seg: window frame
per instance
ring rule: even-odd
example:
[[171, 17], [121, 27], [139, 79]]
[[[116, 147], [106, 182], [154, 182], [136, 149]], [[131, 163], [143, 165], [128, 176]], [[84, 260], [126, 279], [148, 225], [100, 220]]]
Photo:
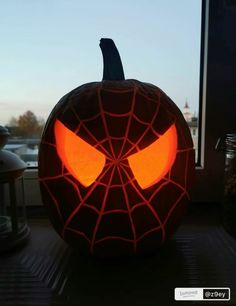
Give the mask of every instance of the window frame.
[[215, 150], [215, 146], [219, 138], [227, 133], [235, 133], [235, 115], [236, 111], [235, 102], [236, 97], [235, 88], [236, 76], [234, 72], [236, 68], [235, 52], [236, 48], [236, 42], [234, 30], [236, 23], [235, 21], [236, 7], [235, 3], [222, 0], [203, 0], [203, 5], [205, 5], [205, 18], [204, 33], [204, 42], [202, 58], [202, 79], [200, 85], [202, 88], [202, 100], [200, 112], [201, 112], [200, 120], [201, 162], [196, 168], [195, 186], [193, 190], [192, 199], [197, 202], [218, 202], [222, 201], [224, 176], [224, 166], [225, 160], [223, 152], [220, 153]]

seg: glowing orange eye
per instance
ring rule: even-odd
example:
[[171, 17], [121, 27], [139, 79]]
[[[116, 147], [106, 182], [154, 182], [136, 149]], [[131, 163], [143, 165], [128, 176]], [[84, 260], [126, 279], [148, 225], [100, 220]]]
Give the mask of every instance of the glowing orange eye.
[[102, 171], [104, 167], [105, 163], [105, 156], [100, 152], [76, 135], [66, 127], [58, 120], [56, 120], [54, 128], [55, 137], [56, 141], [56, 146], [57, 152], [61, 160], [64, 164], [67, 169], [80, 183], [86, 187], [92, 184]]
[[151, 186], [159, 181], [163, 177], [166, 175], [172, 166], [175, 160], [177, 148], [177, 134], [175, 125], [172, 125], [162, 136], [153, 143], [144, 149], [128, 157], [128, 161], [131, 169], [140, 187], [144, 189]]

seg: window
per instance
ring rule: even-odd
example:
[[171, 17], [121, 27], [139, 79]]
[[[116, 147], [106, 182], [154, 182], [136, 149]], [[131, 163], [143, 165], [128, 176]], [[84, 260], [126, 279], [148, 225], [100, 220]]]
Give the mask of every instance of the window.
[[63, 95], [79, 85], [93, 81], [102, 80], [102, 57], [99, 48], [99, 39], [104, 36], [113, 38], [119, 49], [122, 59], [126, 78], [134, 78], [157, 85], [167, 93], [183, 112], [186, 98], [188, 102], [186, 118], [190, 125], [193, 117], [198, 117], [199, 111], [199, 83], [201, 12], [201, 0], [161, 1], [120, 1], [116, 2], [104, 0], [98, 2], [90, 1], [51, 1], [23, 3], [15, 0], [3, 4], [0, 13], [1, 23], [0, 32], [3, 39], [0, 52], [1, 70], [3, 79], [0, 83], [0, 123], [9, 127], [11, 134], [11, 138], [5, 148], [19, 154], [22, 159], [26, 161], [29, 167], [37, 167], [37, 154], [40, 137], [45, 122], [53, 107]]
[[[73, 19], [68, 13], [75, 8], [77, 1], [71, 1], [68, 11], [64, 13], [72, 30], [69, 36], [65, 35], [68, 29], [66, 24], [59, 36], [52, 34], [59, 30], [55, 24], [53, 29], [46, 29], [46, 25], [41, 25], [42, 32], [48, 30], [51, 34], [51, 38], [41, 42], [43, 54], [37, 53], [36, 46], [32, 46], [29, 59], [24, 53], [22, 48], [16, 54], [15, 43], [20, 46], [30, 40], [32, 45], [44, 35], [36, 27], [34, 35], [26, 31], [30, 23], [30, 11], [36, 3], [27, 5], [28, 18], [20, 19], [25, 20], [20, 29], [25, 36], [23, 41], [18, 38], [15, 42], [11, 42], [10, 54], [12, 61], [10, 66], [12, 71], [22, 71], [22, 77], [16, 80], [20, 84], [27, 97], [35, 97], [33, 105], [39, 109], [32, 109], [38, 118], [46, 118], [43, 114], [49, 112], [63, 94], [82, 83], [101, 79], [102, 71], [102, 59], [97, 45], [102, 33], [113, 38], [119, 48], [127, 78], [133, 77], [156, 84], [169, 94], [174, 101], [180, 103], [179, 107], [183, 109], [187, 100], [193, 112], [196, 111], [197, 125], [194, 136], [198, 136], [201, 144], [193, 196], [194, 201], [217, 201], [221, 198], [224, 162], [224, 156], [218, 153], [214, 149], [218, 137], [228, 132], [235, 132], [235, 104], [236, 62], [235, 55], [236, 45], [234, 31], [236, 27], [236, 9], [233, 1], [226, 1], [202, 0], [202, 31], [200, 36], [200, 25], [197, 34], [199, 39], [195, 54], [199, 53], [201, 35], [201, 62], [197, 64], [196, 80], [199, 84], [199, 71], [201, 71], [200, 78], [200, 88], [196, 88], [200, 94], [200, 98], [203, 102], [197, 110], [192, 106], [192, 99], [184, 89], [188, 87], [185, 83], [178, 79], [179, 75], [171, 72], [174, 65], [172, 55], [182, 53], [174, 47], [174, 40], [170, 39], [169, 33], [165, 27], [166, 36], [161, 36], [159, 32], [153, 32], [155, 20], [158, 20], [157, 14], [153, 20], [148, 13], [154, 10], [153, 6], [156, 1], [149, 6], [145, 1], [141, 2], [143, 6], [139, 14], [135, 9], [130, 13], [128, 9], [119, 11], [119, 4], [112, 3], [113, 11], [115, 6], [118, 18], [116, 22], [110, 15], [107, 20], [115, 25], [117, 29], [115, 37], [106, 24], [98, 23], [96, 35], [92, 35], [91, 30], [87, 35], [76, 27]], [[23, 113], [21, 108], [27, 106], [24, 110], [30, 109], [29, 101], [19, 100], [19, 108], [11, 104], [7, 94], [12, 91], [17, 97], [17, 90], [12, 90], [13, 82], [6, 82], [15, 74], [8, 70], [5, 74], [5, 80], [0, 86], [5, 85], [3, 92], [5, 96], [1, 97], [0, 116], [3, 116], [7, 109], [14, 109], [17, 115]], [[201, 7], [201, 1], [181, 1], [177, 4], [171, 0], [172, 9], [165, 15], [161, 9], [159, 11], [165, 18], [166, 23], [171, 16], [176, 23], [174, 5], [182, 6], [182, 19], [189, 20], [191, 16], [184, 10], [191, 6], [196, 13], [195, 17], [200, 24]], [[37, 194], [36, 180], [37, 172], [29, 170], [26, 174], [26, 183], [31, 192], [28, 198], [27, 203], [35, 203], [39, 201]], [[125, 41], [120, 31], [121, 13], [123, 24], [127, 18], [132, 19], [132, 25], [126, 29]], [[179, 90], [183, 95], [180, 99], [176, 99], [176, 92], [172, 92], [173, 86], [167, 87], [168, 81], [178, 80]], [[160, 47], [171, 57], [170, 62], [163, 62]], [[37, 19], [39, 22], [42, 11], [48, 10], [51, 2], [45, 7], [38, 7]], [[8, 15], [15, 16], [10, 14], [11, 4], [7, 4], [9, 11], [0, 19], [5, 22]], [[24, 64], [28, 60], [31, 64], [32, 76], [29, 69], [24, 70]], [[81, 41], [77, 48], [71, 46], [71, 40]], [[47, 89], [49, 99], [45, 100], [42, 95], [43, 89]], [[89, 70], [86, 65], [88, 57], [93, 69]], [[93, 25], [92, 14], [85, 20]], [[57, 17], [59, 22], [64, 21], [62, 12]], [[54, 55], [56, 49], [60, 55], [60, 61]], [[43, 66], [50, 68], [47, 72], [39, 69]], [[180, 63], [177, 72], [184, 70]], [[154, 48], [153, 41], [157, 41], [158, 48]], [[135, 18], [139, 21], [139, 28], [136, 27]], [[58, 1], [61, 10], [64, 2]], [[62, 37], [66, 37], [66, 42], [62, 43]], [[45, 102], [40, 106], [39, 100], [43, 100]], [[150, 18], [144, 19], [145, 12]], [[194, 63], [194, 57], [192, 53], [190, 57]], [[148, 51], [148, 55], [144, 50], [143, 44]], [[7, 62], [6, 55], [1, 58]], [[29, 85], [34, 84], [30, 92]], [[166, 79], [161, 78], [166, 72]], [[184, 72], [187, 80], [189, 74]], [[164, 5], [171, 4], [167, 0]], [[4, 117], [0, 120], [5, 124]], [[94, 6], [93, 11], [99, 10]], [[87, 10], [83, 6], [83, 12]], [[182, 31], [178, 29], [176, 34]], [[147, 24], [148, 30], [144, 29]], [[36, 35], [40, 33], [40, 38]], [[198, 94], [196, 98], [198, 102]]]

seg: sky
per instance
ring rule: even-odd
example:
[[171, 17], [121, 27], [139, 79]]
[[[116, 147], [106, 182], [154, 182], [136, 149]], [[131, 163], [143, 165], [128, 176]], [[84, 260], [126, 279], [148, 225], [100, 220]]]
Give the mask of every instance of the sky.
[[102, 80], [103, 62], [99, 44], [101, 38], [112, 38], [115, 42], [122, 59], [126, 79], [137, 79], [141, 81], [151, 83], [159, 87], [182, 109], [187, 98], [192, 111], [198, 113], [199, 91], [201, 0], [122, 0], [117, 1], [103, 0], [96, 1], [66, 0], [12, 0], [10, 1], [1, 1], [0, 10], [0, 38], [1, 42], [0, 57], [0, 125], [7, 124], [12, 116], [16, 117], [28, 110], [32, 110], [38, 116], [46, 119], [54, 106], [63, 95], [75, 88], [85, 83]]

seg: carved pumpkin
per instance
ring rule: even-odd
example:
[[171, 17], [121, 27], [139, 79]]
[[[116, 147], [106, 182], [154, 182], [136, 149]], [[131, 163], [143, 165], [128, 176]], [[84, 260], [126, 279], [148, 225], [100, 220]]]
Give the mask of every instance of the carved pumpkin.
[[100, 45], [102, 50], [104, 63], [103, 81], [85, 84], [75, 89], [63, 97], [54, 108], [48, 120], [43, 134], [39, 152], [39, 175], [42, 198], [48, 210], [51, 221], [60, 236], [82, 253], [89, 253], [101, 256], [113, 256], [128, 255], [156, 250], [175, 230], [185, 210], [189, 197], [189, 190], [194, 170], [194, 152], [191, 136], [187, 125], [180, 111], [170, 98], [156, 86], [135, 80], [125, 80], [119, 54], [112, 40], [102, 38]]

